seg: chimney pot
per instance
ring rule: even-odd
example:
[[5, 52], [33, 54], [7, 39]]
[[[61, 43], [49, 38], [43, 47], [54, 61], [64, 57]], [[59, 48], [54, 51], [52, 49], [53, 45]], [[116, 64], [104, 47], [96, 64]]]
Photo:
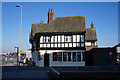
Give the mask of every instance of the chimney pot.
[[49, 7], [49, 11], [50, 13], [50, 9]]
[[53, 19], [53, 9], [51, 9], [51, 12], [49, 7], [48, 18], [48, 23], [50, 23]]
[[43, 23], [43, 20], [41, 20], [40, 23]]
[[51, 9], [51, 12], [53, 12], [53, 9]]
[[94, 25], [92, 21], [91, 24], [91, 28], [94, 28]]

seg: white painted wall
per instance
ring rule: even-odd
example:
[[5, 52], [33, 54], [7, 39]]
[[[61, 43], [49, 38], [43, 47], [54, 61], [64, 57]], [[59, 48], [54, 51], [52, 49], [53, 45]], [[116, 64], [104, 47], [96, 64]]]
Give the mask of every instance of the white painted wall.
[[85, 42], [86, 47], [87, 46], [91, 46], [91, 42]]
[[[49, 54], [49, 66], [85, 66], [85, 62], [81, 60], [81, 62], [74, 62], [71, 60], [72, 61], [53, 61], [53, 54], [51, 53], [56, 52], [82, 52], [83, 51], [84, 53], [84, 50], [66, 50], [68, 51], [64, 50], [47, 50], [47, 54], [48, 52]], [[40, 54], [41, 52], [41, 58], [43, 58], [39, 61], [38, 62], [37, 58], [36, 56], [35, 63], [36, 61], [36, 66], [43, 67], [44, 67], [44, 55], [46, 51], [46, 50], [39, 50]], [[39, 52], [34, 53], [36, 54], [37, 57], [37, 53]], [[72, 60], [72, 55], [71, 54], [71, 58]], [[80, 58], [83, 59], [83, 57]], [[81, 53], [81, 55], [82, 55], [82, 54]]]
[[117, 53], [120, 53], [120, 47], [116, 47]]

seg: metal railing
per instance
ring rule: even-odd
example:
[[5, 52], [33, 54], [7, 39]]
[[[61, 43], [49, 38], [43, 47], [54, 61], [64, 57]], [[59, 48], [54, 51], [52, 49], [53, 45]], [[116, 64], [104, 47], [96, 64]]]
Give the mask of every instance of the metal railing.
[[56, 79], [54, 80], [59, 80], [60, 78], [60, 72], [51, 67], [50, 68], [50, 72], [52, 75], [53, 80]]

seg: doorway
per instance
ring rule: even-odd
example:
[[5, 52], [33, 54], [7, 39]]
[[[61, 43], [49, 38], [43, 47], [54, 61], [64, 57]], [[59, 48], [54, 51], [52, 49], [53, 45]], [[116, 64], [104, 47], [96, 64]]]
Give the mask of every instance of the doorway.
[[46, 53], [44, 55], [44, 67], [49, 67], [49, 55], [50, 54]]

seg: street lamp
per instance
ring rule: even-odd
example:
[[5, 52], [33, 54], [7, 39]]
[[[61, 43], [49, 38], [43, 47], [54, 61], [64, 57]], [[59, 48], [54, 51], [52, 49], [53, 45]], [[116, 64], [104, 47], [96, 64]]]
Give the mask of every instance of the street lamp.
[[20, 5], [16, 5], [16, 7], [20, 7], [21, 9], [21, 18], [20, 31], [20, 38], [19, 51], [19, 56], [18, 54], [19, 58], [19, 62], [20, 61], [20, 57], [21, 49], [21, 36], [22, 24], [22, 7], [24, 6]]
[[19, 47], [14, 47], [17, 48], [17, 64], [16, 71], [18, 71], [18, 55]]

